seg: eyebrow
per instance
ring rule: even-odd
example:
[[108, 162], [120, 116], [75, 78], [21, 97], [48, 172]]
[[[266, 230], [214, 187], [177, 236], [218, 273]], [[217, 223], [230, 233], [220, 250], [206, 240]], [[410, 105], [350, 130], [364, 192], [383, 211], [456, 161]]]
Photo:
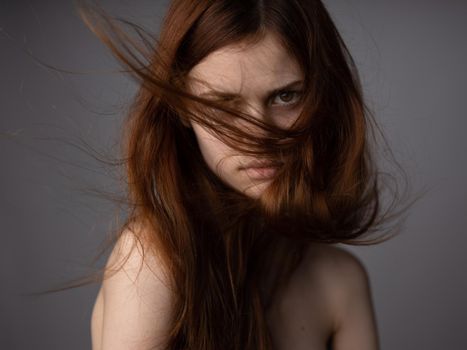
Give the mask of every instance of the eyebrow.
[[[213, 96], [228, 100], [235, 100], [241, 98], [241, 95], [234, 93], [214, 90], [212, 89], [207, 91], [200, 94], [199, 96]], [[272, 97], [285, 90], [295, 88], [303, 84], [303, 80], [296, 80], [281, 86], [273, 89], [267, 92], [267, 99]]]

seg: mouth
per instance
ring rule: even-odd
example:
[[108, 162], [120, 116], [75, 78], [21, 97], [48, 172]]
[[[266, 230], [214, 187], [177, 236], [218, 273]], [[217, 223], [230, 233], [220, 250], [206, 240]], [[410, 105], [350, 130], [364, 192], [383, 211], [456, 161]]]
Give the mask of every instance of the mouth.
[[253, 161], [244, 166], [239, 169], [245, 171], [249, 178], [254, 179], [261, 179], [272, 178], [276, 174], [277, 170], [281, 163], [266, 161]]

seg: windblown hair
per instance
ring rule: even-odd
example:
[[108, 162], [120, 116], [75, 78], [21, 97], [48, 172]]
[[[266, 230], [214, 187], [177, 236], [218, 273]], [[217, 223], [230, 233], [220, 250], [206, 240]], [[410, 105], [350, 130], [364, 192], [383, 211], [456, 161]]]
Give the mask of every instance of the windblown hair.
[[[376, 123], [365, 104], [357, 70], [349, 52], [325, 7], [319, 0], [172, 0], [157, 39], [135, 24], [129, 25], [139, 36], [139, 44], [98, 9], [83, 6], [80, 11], [85, 22], [113, 52], [141, 84], [123, 128], [123, 147], [127, 173], [130, 214], [121, 229], [130, 228], [147, 249], [162, 257], [174, 295], [174, 317], [166, 341], [167, 349], [213, 350], [224, 349], [271, 349], [272, 345], [265, 319], [265, 311], [275, 293], [299, 263], [308, 242], [371, 244], [387, 239], [386, 234], [371, 238], [370, 234], [381, 232], [383, 223], [398, 216], [382, 210], [380, 177], [370, 142], [375, 140]], [[293, 127], [283, 129], [263, 122], [241, 111], [215, 101], [204, 99], [190, 93], [187, 88], [189, 71], [211, 53], [230, 44], [259, 42], [268, 33], [274, 33], [297, 60], [304, 74], [303, 110]], [[211, 171], [203, 160], [192, 129], [186, 126], [192, 120], [210, 129], [215, 135], [240, 153], [280, 161], [282, 166], [273, 181], [259, 198], [254, 199], [229, 187]], [[239, 118], [264, 131], [261, 137], [250, 134], [230, 121], [232, 117]]]

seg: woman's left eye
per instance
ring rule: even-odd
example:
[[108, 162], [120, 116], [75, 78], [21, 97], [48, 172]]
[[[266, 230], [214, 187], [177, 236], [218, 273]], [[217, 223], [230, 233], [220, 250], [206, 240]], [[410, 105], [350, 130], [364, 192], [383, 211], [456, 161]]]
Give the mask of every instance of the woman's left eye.
[[272, 104], [274, 105], [285, 106], [295, 105], [300, 99], [301, 95], [301, 91], [295, 91], [289, 90], [291, 91], [285, 91], [279, 92], [273, 100]]

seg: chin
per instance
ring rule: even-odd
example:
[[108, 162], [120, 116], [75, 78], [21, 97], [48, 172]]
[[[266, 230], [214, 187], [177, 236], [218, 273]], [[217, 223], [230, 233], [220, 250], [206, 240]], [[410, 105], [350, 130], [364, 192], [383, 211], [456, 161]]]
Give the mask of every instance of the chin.
[[253, 184], [244, 189], [243, 193], [249, 197], [254, 199], [258, 199], [263, 193], [270, 183], [270, 181], [263, 181], [265, 182], [257, 183]]

